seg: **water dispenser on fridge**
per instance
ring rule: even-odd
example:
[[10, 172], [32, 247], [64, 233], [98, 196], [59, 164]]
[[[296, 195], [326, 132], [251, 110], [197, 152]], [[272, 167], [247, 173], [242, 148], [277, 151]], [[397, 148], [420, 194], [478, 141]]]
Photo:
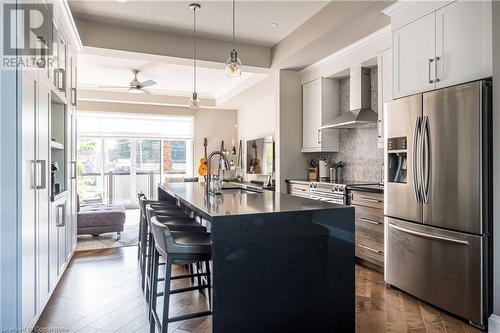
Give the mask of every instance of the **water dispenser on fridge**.
[[387, 144], [387, 167], [388, 171], [387, 180], [388, 182], [399, 183], [407, 183], [407, 137], [397, 137], [395, 138], [389, 138]]

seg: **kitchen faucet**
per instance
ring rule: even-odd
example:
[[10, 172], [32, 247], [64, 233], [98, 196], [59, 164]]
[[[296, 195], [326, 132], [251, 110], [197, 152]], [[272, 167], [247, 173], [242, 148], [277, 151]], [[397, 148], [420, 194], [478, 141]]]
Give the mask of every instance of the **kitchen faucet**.
[[[230, 165], [228, 160], [225, 154], [220, 151], [214, 151], [208, 156], [207, 163], [207, 173], [206, 186], [206, 190], [207, 198], [211, 191], [210, 188], [211, 176], [212, 178], [211, 171], [211, 161], [213, 156], [216, 155], [220, 155], [222, 158], [223, 169], [225, 170], [229, 170], [230, 169]], [[220, 169], [220, 164], [219, 167]]]

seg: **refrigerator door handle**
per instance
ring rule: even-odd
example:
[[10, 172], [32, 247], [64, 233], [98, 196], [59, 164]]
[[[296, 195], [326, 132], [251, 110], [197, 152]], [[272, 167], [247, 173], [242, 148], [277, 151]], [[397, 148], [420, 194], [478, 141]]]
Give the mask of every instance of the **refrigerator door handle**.
[[443, 241], [462, 245], [469, 246], [469, 241], [454, 238], [442, 236], [434, 235], [417, 231], [398, 226], [392, 223], [389, 223], [389, 227], [390, 227], [399, 231], [417, 236], [425, 238]]
[[413, 157], [412, 155], [413, 161], [413, 185], [415, 194], [415, 198], [417, 202], [421, 202], [422, 198], [421, 197], [421, 192], [420, 183], [418, 179], [418, 156], [417, 152], [419, 144], [419, 140], [421, 125], [421, 118], [420, 116], [416, 118], [414, 130], [413, 135]]
[[429, 125], [428, 116], [425, 116], [423, 120], [422, 129], [422, 141], [421, 139], [422, 145], [421, 150], [422, 154], [421, 159], [421, 172], [422, 192], [423, 202], [428, 205], [429, 201], [429, 187], [430, 177], [431, 163], [429, 129]]

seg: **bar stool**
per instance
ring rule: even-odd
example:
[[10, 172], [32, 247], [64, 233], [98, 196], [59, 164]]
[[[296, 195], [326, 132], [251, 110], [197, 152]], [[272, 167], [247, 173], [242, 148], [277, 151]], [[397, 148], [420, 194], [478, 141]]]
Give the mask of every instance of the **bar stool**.
[[[211, 259], [211, 238], [209, 233], [203, 232], [187, 232], [171, 231], [169, 227], [159, 222], [156, 216], [153, 216], [150, 221], [153, 235], [155, 242], [155, 249], [152, 256], [153, 262], [151, 299], [150, 302], [150, 332], [155, 333], [157, 328], [163, 333], [168, 332], [168, 324], [172, 322], [186, 320], [211, 315], [211, 285], [210, 268], [209, 263]], [[173, 317], [169, 317], [169, 313], [170, 295], [173, 294], [204, 289], [208, 289], [208, 300], [209, 310]], [[194, 263], [203, 263], [205, 267], [205, 273], [196, 273], [207, 278], [207, 284], [171, 290], [171, 280], [190, 278], [190, 275], [171, 276], [172, 264], [192, 264]], [[164, 292], [158, 294], [157, 285], [159, 280], [158, 275], [158, 267], [157, 263], [161, 255], [165, 260]], [[161, 322], [156, 310], [157, 300], [158, 296], [163, 296], [163, 310]]]
[[[158, 210], [153, 208], [151, 204], [147, 204], [145, 209], [146, 211], [146, 218], [148, 226], [147, 234], [148, 236], [148, 244], [146, 257], [148, 258], [146, 266], [144, 270], [144, 275], [143, 280], [146, 299], [148, 302], [150, 298], [152, 269], [152, 259], [155, 245], [155, 241], [152, 235], [151, 223], [150, 223], [152, 216], [156, 217], [159, 222], [174, 231], [193, 232], [206, 232], [206, 228], [200, 224], [194, 219], [186, 216], [182, 217], [182, 216], [171, 215], [169, 210], [162, 209]], [[188, 267], [190, 274], [193, 274], [194, 270], [190, 265]], [[201, 277], [198, 276], [198, 284], [201, 284]], [[194, 283], [194, 275], [192, 278], [192, 283]], [[197, 269], [195, 273], [198, 273]]]
[[141, 285], [143, 291], [145, 287], [145, 271], [147, 264], [147, 259], [149, 252], [148, 248], [152, 238], [150, 235], [146, 214], [146, 205], [153, 203], [155, 208], [156, 206], [159, 211], [162, 211], [162, 215], [166, 215], [179, 218], [187, 218], [183, 211], [175, 204], [171, 202], [155, 201], [151, 201], [146, 199], [145, 195], [141, 193], [138, 196], [140, 207], [140, 221], [139, 228], [138, 251], [138, 255], [141, 277], [142, 278]]

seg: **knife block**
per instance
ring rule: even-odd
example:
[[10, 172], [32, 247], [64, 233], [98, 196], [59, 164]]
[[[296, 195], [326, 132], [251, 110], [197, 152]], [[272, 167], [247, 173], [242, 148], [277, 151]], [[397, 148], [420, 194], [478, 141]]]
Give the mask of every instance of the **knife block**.
[[312, 168], [308, 168], [308, 180], [311, 181], [317, 181], [318, 179], [319, 173], [319, 169], [316, 167]]

